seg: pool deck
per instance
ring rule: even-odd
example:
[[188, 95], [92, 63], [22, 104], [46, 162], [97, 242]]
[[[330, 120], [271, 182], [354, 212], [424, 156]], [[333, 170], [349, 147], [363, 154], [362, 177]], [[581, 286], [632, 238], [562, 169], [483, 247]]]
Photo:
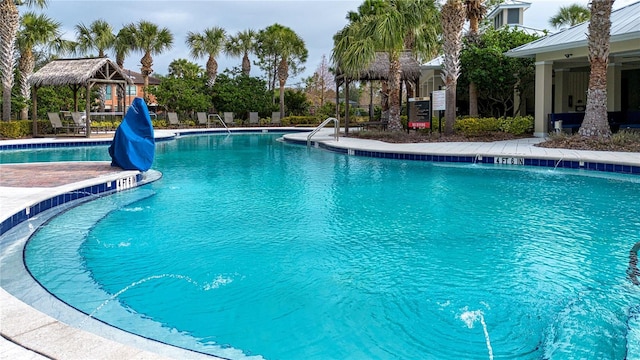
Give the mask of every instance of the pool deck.
[[[58, 320], [31, 307], [0, 287], [0, 359], [127, 359], [216, 358], [152, 342], [140, 347], [115, 341], [65, 324]], [[355, 150], [376, 153], [426, 154], [448, 156], [460, 156], [513, 158], [522, 157], [560, 161], [566, 160], [629, 166], [635, 169], [640, 166], [640, 153], [590, 151], [542, 148], [533, 146], [544, 139], [532, 138], [486, 143], [480, 142], [393, 144], [376, 141], [341, 137], [337, 142], [331, 135], [331, 130], [325, 129], [312, 138], [314, 146], [319, 144], [335, 149], [347, 149], [348, 154]], [[51, 194], [82, 188], [93, 182], [138, 173], [111, 167], [108, 162], [66, 162], [64, 163], [0, 164], [0, 221], [4, 220], [26, 205]], [[57, 142], [85, 142], [89, 139], [33, 139], [0, 141], [0, 146], [4, 144], [27, 144]], [[307, 133], [292, 133], [285, 136], [289, 141], [300, 143], [307, 141]], [[156, 137], [173, 137], [173, 131], [156, 131]], [[174, 130], [184, 135], [196, 130]]]

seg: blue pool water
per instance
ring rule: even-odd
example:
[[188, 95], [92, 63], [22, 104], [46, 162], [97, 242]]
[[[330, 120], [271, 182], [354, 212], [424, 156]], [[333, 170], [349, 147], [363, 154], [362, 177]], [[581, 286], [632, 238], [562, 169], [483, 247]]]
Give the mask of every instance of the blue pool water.
[[[24, 253], [28, 268], [47, 290], [89, 315], [126, 330], [192, 349], [232, 358], [251, 356], [273, 359], [621, 359], [640, 355], [629, 354], [630, 343], [638, 341], [628, 323], [637, 317], [635, 310], [640, 302], [640, 288], [631, 283], [626, 274], [630, 249], [640, 238], [640, 178], [589, 172], [386, 160], [350, 156], [276, 142], [276, 134], [219, 136], [193, 136], [158, 144], [154, 168], [164, 173], [162, 179], [141, 189], [105, 197], [73, 209], [50, 221], [30, 240]], [[106, 148], [84, 148], [79, 158], [74, 150], [37, 151], [38, 161], [80, 159], [105, 160]]]

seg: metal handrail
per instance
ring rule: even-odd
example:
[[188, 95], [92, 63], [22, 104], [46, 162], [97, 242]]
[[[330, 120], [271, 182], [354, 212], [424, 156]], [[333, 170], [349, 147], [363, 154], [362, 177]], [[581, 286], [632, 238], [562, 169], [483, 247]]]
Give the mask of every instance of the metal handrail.
[[338, 135], [339, 129], [339, 122], [336, 118], [330, 117], [325, 120], [307, 136], [307, 146], [310, 146], [312, 136], [314, 135], [320, 130], [326, 126], [329, 122], [333, 121], [335, 125], [334, 137], [336, 141], [339, 141]]
[[217, 118], [223, 126], [224, 126], [228, 133], [231, 133], [229, 129], [226, 124], [219, 115], [220, 114], [214, 113], [216, 114], [209, 114], [208, 116], [208, 120], [211, 117], [217, 117]]

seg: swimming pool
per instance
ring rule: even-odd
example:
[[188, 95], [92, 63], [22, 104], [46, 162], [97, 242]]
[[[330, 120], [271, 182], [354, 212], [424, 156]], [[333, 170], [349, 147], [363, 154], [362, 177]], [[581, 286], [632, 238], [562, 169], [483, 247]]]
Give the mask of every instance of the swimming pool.
[[[629, 250], [640, 234], [639, 178], [544, 169], [509, 169], [479, 165], [459, 165], [373, 159], [349, 156], [276, 142], [273, 134], [243, 136], [193, 136], [159, 144], [154, 168], [165, 174], [162, 180], [130, 193], [96, 200], [53, 219], [30, 240], [25, 255], [30, 271], [53, 293], [90, 315], [133, 332], [228, 357], [251, 355], [283, 359], [314, 358], [547, 358], [590, 357], [619, 359], [627, 355], [628, 319], [640, 300], [637, 289], [626, 277]], [[73, 150], [36, 152], [63, 161], [75, 155]], [[82, 159], [103, 160], [100, 148], [87, 149]], [[96, 219], [79, 220], [91, 213]]]

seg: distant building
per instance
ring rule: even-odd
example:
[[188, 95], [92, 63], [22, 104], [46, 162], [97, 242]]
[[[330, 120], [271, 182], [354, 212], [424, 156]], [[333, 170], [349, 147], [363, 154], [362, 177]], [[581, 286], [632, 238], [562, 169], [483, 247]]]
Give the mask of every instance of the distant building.
[[[124, 69], [123, 72], [133, 81], [133, 85], [128, 85], [124, 94], [125, 106], [129, 107], [135, 97], [144, 97], [144, 80], [142, 74], [130, 70]], [[123, 111], [118, 108], [118, 97], [117, 90], [115, 85], [110, 85], [106, 87], [105, 111]], [[157, 107], [157, 100], [153, 94], [148, 94], [149, 100], [148, 107]], [[160, 79], [150, 76], [148, 77], [149, 85], [152, 86], [160, 84]]]

